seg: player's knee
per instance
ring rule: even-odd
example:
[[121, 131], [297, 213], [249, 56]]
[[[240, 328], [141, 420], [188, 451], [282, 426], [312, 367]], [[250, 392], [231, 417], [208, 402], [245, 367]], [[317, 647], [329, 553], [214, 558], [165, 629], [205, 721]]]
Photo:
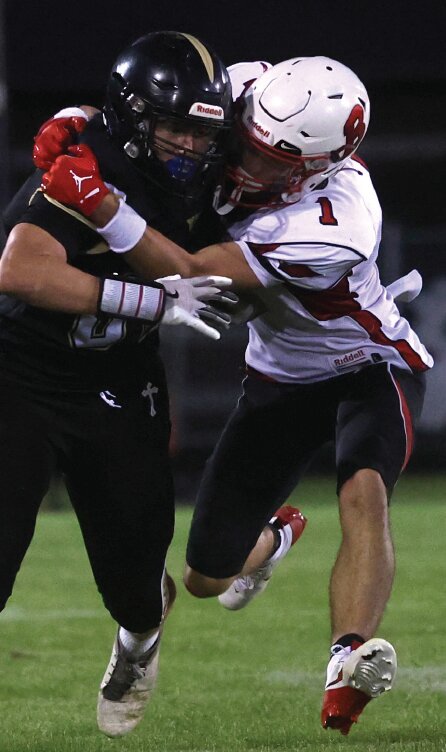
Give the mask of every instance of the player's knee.
[[187, 565], [186, 565], [183, 577], [184, 584], [189, 593], [198, 598], [206, 598], [218, 596], [226, 590], [229, 585], [226, 580], [221, 580], [208, 577], [197, 572]]
[[386, 488], [383, 480], [379, 472], [370, 468], [364, 468], [359, 470], [346, 480], [340, 489], [339, 500], [341, 511], [344, 515], [350, 513], [356, 515], [378, 515], [380, 509], [386, 513], [388, 500]]

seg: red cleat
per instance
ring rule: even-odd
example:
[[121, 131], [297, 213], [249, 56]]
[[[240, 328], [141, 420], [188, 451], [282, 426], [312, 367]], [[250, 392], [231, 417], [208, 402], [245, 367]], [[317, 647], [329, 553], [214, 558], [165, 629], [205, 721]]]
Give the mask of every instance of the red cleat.
[[372, 699], [360, 691], [348, 686], [344, 686], [336, 689], [328, 689], [324, 694], [321, 716], [321, 720], [323, 728], [330, 728], [339, 730], [344, 735], [348, 734], [353, 723], [357, 722], [360, 714], [368, 702]]
[[327, 669], [327, 678], [321, 714], [321, 723], [324, 728], [330, 728], [338, 730], [344, 735], [348, 734], [352, 725], [356, 723], [362, 711], [370, 700], [391, 689], [397, 666], [396, 654], [392, 645], [381, 638], [374, 638], [354, 648], [335, 645], [331, 648], [332, 656]]

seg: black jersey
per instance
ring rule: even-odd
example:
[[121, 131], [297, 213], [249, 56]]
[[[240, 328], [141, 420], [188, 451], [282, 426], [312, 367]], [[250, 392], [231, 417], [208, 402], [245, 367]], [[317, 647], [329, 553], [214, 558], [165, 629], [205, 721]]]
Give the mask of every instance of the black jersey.
[[[14, 379], [44, 388], [77, 390], [96, 389], [102, 386], [105, 374], [109, 381], [121, 382], [150, 358], [155, 358], [158, 345], [157, 327], [137, 320], [123, 320], [101, 316], [64, 314], [37, 308], [11, 296], [0, 295], [0, 369], [6, 375], [10, 374]], [[150, 183], [108, 136], [99, 114], [88, 123], [81, 140], [91, 146], [97, 158], [103, 180], [112, 184], [124, 194], [127, 202], [152, 226], [180, 245], [192, 251], [204, 244], [196, 228], [210, 228], [203, 215], [212, 214], [204, 199], [199, 206], [170, 196]], [[45, 196], [39, 189], [42, 172], [36, 171], [21, 188], [5, 211], [4, 218], [7, 233], [18, 222], [26, 222], [42, 227], [65, 247], [69, 264], [98, 277], [116, 276], [121, 279], [134, 278], [134, 274], [121, 255], [110, 251], [91, 223], [74, 211], [62, 207]]]

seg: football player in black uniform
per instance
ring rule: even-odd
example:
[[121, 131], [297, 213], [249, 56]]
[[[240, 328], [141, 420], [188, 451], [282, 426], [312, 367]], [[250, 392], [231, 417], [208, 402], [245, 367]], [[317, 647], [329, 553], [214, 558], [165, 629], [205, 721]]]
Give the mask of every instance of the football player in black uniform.
[[[231, 282], [225, 278], [168, 279], [160, 282], [139, 278], [137, 266], [125, 252], [131, 247], [123, 237], [111, 251], [88, 218], [102, 198], [100, 190], [87, 191], [83, 208], [86, 217], [43, 195], [39, 188], [43, 172], [36, 171], [19, 191], [4, 214], [9, 237], [0, 264], [0, 395], [2, 500], [0, 506], [0, 602], [4, 607], [33, 534], [38, 509], [55, 469], [64, 471], [68, 492], [79, 521], [97, 585], [107, 609], [120, 626], [98, 698], [98, 725], [110, 737], [125, 734], [138, 724], [155, 683], [163, 621], [174, 598], [174, 584], [165, 571], [165, 556], [173, 534], [174, 498], [168, 452], [170, 426], [166, 385], [158, 350], [157, 323], [185, 323], [216, 339], [230, 318], [213, 307], [215, 299], [230, 300], [230, 294], [219, 291]], [[204, 245], [199, 232], [221, 160], [223, 139], [231, 120], [231, 88], [227, 71], [218, 56], [195, 36], [173, 32], [155, 32], [136, 41], [120, 55], [111, 72], [104, 111], [78, 127], [80, 141], [93, 147], [109, 189], [120, 197], [123, 212], [131, 205], [150, 225], [190, 250]], [[90, 178], [80, 173], [72, 177], [81, 191]]]

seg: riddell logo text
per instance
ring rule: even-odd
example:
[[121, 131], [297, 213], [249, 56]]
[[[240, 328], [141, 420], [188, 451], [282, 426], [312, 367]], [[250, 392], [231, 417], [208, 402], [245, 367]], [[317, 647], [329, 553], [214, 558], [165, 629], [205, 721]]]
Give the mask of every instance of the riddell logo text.
[[333, 361], [335, 366], [340, 366], [357, 360], [361, 358], [365, 357], [365, 352], [361, 349], [355, 352], [347, 354], [341, 358], [337, 358]]
[[212, 106], [202, 102], [194, 102], [190, 108], [188, 114], [197, 117], [207, 118], [219, 120], [224, 120], [224, 112], [222, 107]]
[[270, 131], [265, 129], [250, 116], [247, 117], [248, 121], [251, 126], [259, 133], [263, 136], [266, 137], [270, 136]]
[[222, 117], [223, 112], [221, 108], [208, 107], [198, 104], [197, 107], [197, 111], [198, 113], [202, 113], [208, 115], [213, 115], [218, 117]]

